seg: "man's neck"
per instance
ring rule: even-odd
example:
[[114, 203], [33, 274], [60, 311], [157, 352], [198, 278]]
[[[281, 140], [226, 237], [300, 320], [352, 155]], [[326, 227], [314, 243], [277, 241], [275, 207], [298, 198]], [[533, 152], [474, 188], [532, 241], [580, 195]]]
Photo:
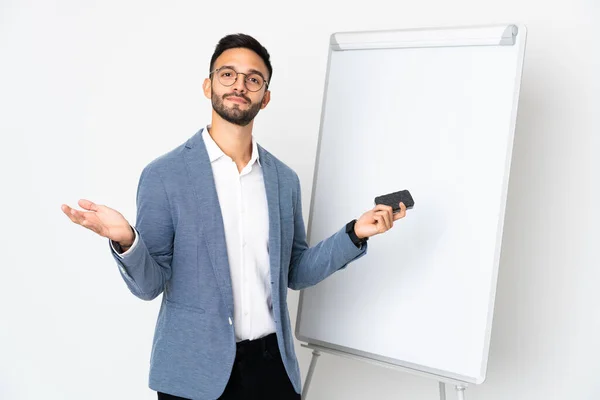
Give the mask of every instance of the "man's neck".
[[213, 111], [212, 123], [209, 127], [209, 134], [222, 151], [234, 161], [240, 171], [247, 165], [251, 158], [252, 154], [252, 136], [253, 120], [246, 126], [241, 126], [230, 123], [224, 120]]

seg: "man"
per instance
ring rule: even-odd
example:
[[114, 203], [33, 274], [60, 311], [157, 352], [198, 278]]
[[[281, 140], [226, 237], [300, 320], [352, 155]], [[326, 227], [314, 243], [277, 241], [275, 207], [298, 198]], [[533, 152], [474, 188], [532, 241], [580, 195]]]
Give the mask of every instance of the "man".
[[401, 211], [394, 215], [390, 207], [378, 205], [312, 248], [308, 248], [302, 212], [300, 186], [296, 173], [256, 143], [252, 134], [254, 116], [270, 102], [269, 84], [272, 74], [269, 52], [251, 36], [238, 34], [224, 37], [217, 45], [210, 63], [209, 77], [204, 81], [203, 90], [213, 107], [211, 123], [177, 148], [151, 162], [142, 172], [137, 192], [137, 219], [135, 229], [117, 210], [80, 199], [81, 212], [62, 204], [62, 211], [73, 221], [107, 238], [123, 279], [133, 294], [148, 301], [163, 293], [152, 349], [149, 387], [158, 392], [158, 399], [300, 399], [301, 377], [295, 353], [286, 299], [288, 287], [297, 290], [313, 285], [365, 254], [369, 237], [389, 230], [395, 220], [405, 217], [406, 209], [401, 203]]

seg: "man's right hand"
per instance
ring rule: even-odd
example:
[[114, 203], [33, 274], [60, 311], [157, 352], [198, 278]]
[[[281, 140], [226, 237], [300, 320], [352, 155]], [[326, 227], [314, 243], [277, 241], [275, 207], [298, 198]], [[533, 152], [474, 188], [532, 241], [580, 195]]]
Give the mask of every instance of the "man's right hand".
[[88, 200], [82, 199], [78, 202], [80, 207], [87, 211], [82, 211], [74, 209], [65, 204], [61, 206], [62, 211], [75, 223], [91, 230], [100, 235], [120, 244], [123, 249], [127, 249], [133, 244], [135, 237], [133, 230], [128, 222], [120, 212], [103, 205], [98, 205]]

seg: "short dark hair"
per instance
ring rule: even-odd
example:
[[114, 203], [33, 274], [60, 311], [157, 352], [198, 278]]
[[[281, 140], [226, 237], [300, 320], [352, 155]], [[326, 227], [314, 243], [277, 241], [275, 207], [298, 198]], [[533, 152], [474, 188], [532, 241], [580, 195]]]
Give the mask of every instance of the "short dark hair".
[[265, 47], [260, 44], [254, 37], [245, 34], [239, 33], [237, 34], [231, 34], [224, 37], [219, 41], [211, 58], [209, 73], [213, 71], [215, 61], [224, 51], [235, 48], [245, 48], [253, 51], [262, 58], [268, 70], [268, 81], [270, 82], [272, 78], [272, 67], [269, 54]]

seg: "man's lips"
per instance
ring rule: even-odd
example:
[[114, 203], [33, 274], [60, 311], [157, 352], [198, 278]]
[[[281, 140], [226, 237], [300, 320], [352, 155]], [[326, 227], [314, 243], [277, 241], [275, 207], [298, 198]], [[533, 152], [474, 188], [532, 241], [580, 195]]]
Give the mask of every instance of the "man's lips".
[[226, 99], [236, 103], [245, 104], [249, 102], [247, 100], [243, 98], [238, 96], [230, 95], [231, 96], [227, 96]]

